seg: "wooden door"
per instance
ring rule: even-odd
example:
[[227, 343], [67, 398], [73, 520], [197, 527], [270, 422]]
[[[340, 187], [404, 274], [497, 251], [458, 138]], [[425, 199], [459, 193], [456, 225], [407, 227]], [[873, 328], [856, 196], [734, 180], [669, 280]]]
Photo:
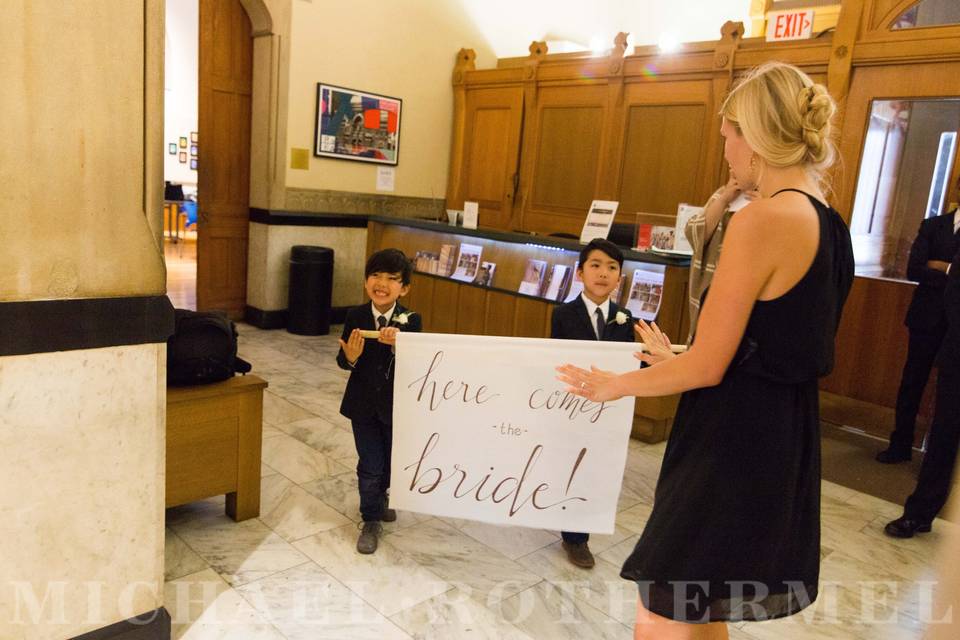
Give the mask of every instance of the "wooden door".
[[[515, 186], [519, 178], [519, 155], [523, 106], [522, 89], [518, 87], [505, 88], [488, 88], [471, 90], [467, 93], [466, 124], [464, 143], [463, 192], [464, 200], [479, 202], [479, 225], [483, 227], [510, 230], [512, 226], [513, 205], [515, 198]], [[455, 202], [451, 206], [462, 207], [462, 202]]]
[[213, 309], [224, 310], [232, 317], [241, 317], [245, 306], [249, 204], [250, 131], [251, 123], [252, 57], [251, 22], [238, 0], [200, 0], [199, 38], [199, 99], [198, 198], [199, 206], [197, 272], [197, 306], [199, 310]]

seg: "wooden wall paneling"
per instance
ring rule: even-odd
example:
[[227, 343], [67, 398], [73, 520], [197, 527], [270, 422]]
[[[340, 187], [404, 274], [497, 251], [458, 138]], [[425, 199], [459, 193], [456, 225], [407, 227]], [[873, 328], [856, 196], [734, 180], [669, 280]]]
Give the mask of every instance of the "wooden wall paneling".
[[597, 194], [599, 169], [603, 161], [601, 154], [607, 103], [606, 84], [593, 83], [562, 86], [540, 87], [537, 92], [538, 100], [534, 121], [524, 128], [528, 142], [524, 146], [525, 159], [522, 164], [526, 181], [520, 229], [544, 232], [562, 232], [578, 234], [590, 203]]
[[484, 335], [509, 336], [514, 335], [514, 318], [516, 311], [515, 296], [495, 291], [489, 291], [487, 296], [484, 317]]
[[466, 115], [467, 103], [467, 72], [475, 70], [475, 61], [476, 55], [473, 49], [463, 48], [458, 52], [452, 78], [454, 96], [450, 162], [446, 198], [447, 208], [457, 208], [456, 203], [463, 201], [463, 162], [465, 155], [465, 138], [468, 119]]
[[513, 336], [539, 338], [544, 337], [545, 317], [551, 305], [547, 301], [530, 298], [514, 297], [515, 307], [513, 329]]
[[606, 62], [606, 79], [607, 83], [606, 96], [606, 116], [603, 121], [600, 156], [602, 160], [598, 169], [595, 194], [596, 199], [617, 200], [617, 196], [620, 173], [617, 162], [613, 159], [622, 158], [623, 139], [621, 123], [624, 106], [625, 81], [624, 72], [625, 67], [624, 56], [627, 45], [627, 34], [621, 31], [616, 37], [612, 48]]
[[400, 300], [401, 304], [420, 314], [424, 327], [426, 331], [426, 324], [432, 314], [429, 308], [432, 303], [432, 297], [433, 279], [427, 276], [414, 272], [411, 279], [411, 285], [407, 295]]
[[[872, 278], [856, 277], [852, 287], [838, 332], [834, 371], [820, 382], [820, 390], [834, 395], [824, 409], [824, 420], [858, 428], [879, 437], [887, 437], [892, 427], [893, 414], [902, 366], [905, 361], [909, 334], [903, 323], [915, 285], [908, 282]], [[918, 430], [925, 430], [929, 424], [932, 385], [928, 385], [924, 414], [918, 421]]]
[[431, 327], [431, 332], [442, 333], [456, 333], [457, 323], [457, 317], [459, 313], [459, 295], [461, 290], [466, 288], [456, 281], [435, 277], [432, 295], [432, 303], [430, 307], [432, 316]]
[[458, 304], [454, 314], [456, 319], [455, 326], [455, 333], [465, 335], [484, 335], [485, 315], [489, 291], [479, 287], [467, 285], [459, 285], [459, 291]]
[[513, 209], [515, 177], [518, 171], [523, 111], [523, 89], [519, 87], [474, 88], [466, 92], [465, 127], [461, 176], [461, 192], [456, 200], [448, 200], [448, 207], [462, 209], [464, 201], [476, 201], [479, 205], [479, 222], [482, 227], [510, 230]]

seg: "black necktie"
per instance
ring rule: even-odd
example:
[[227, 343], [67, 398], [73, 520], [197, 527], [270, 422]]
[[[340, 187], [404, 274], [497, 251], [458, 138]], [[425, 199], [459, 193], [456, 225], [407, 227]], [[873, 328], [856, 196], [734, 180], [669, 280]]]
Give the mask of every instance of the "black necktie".
[[379, 329], [383, 329], [387, 324], [387, 320], [385, 316], [381, 315], [377, 317], [377, 324]]
[[598, 340], [603, 340], [604, 334], [604, 318], [601, 310], [598, 306], [595, 310], [596, 321], [596, 331]]

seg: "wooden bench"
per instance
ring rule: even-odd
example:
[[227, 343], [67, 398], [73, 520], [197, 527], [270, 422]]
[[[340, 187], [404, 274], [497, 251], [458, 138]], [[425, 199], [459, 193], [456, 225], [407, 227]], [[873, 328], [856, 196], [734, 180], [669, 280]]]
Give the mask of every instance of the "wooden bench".
[[166, 462], [166, 508], [222, 494], [226, 494], [226, 513], [237, 522], [259, 516], [260, 495], [263, 390], [268, 383], [255, 375], [235, 377], [223, 382], [206, 385], [168, 388], [167, 395]]

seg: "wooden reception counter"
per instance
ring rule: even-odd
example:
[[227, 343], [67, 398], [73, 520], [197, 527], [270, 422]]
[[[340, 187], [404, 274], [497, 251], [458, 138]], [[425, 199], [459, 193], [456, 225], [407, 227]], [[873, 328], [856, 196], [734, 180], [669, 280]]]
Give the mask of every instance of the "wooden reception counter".
[[[546, 295], [558, 289], [560, 302], [569, 288], [581, 245], [576, 240], [484, 229], [475, 230], [422, 220], [381, 217], [369, 217], [366, 255], [383, 248], [394, 247], [415, 259], [415, 274], [405, 304], [423, 315], [424, 332], [531, 337], [549, 337], [552, 308], [560, 303]], [[689, 324], [687, 294], [689, 260], [661, 256], [645, 252], [626, 250], [623, 271], [626, 280], [617, 303], [623, 306], [628, 302], [635, 271], [640, 270], [638, 281], [643, 283], [634, 289], [634, 305], [646, 305], [645, 309], [652, 314], [659, 295], [659, 306], [655, 313], [658, 325], [676, 342], [685, 342]], [[659, 442], [667, 437], [679, 396], [637, 398], [632, 435], [646, 442]], [[489, 285], [455, 279], [449, 275], [459, 266], [462, 245], [466, 258], [463, 266], [470, 274], [474, 261], [479, 276], [483, 263], [494, 263], [495, 268]], [[519, 292], [524, 279], [539, 270], [544, 282], [533, 295]], [[532, 293], [536, 286], [528, 283], [523, 289]], [[479, 251], [476, 260], [470, 255]]]

